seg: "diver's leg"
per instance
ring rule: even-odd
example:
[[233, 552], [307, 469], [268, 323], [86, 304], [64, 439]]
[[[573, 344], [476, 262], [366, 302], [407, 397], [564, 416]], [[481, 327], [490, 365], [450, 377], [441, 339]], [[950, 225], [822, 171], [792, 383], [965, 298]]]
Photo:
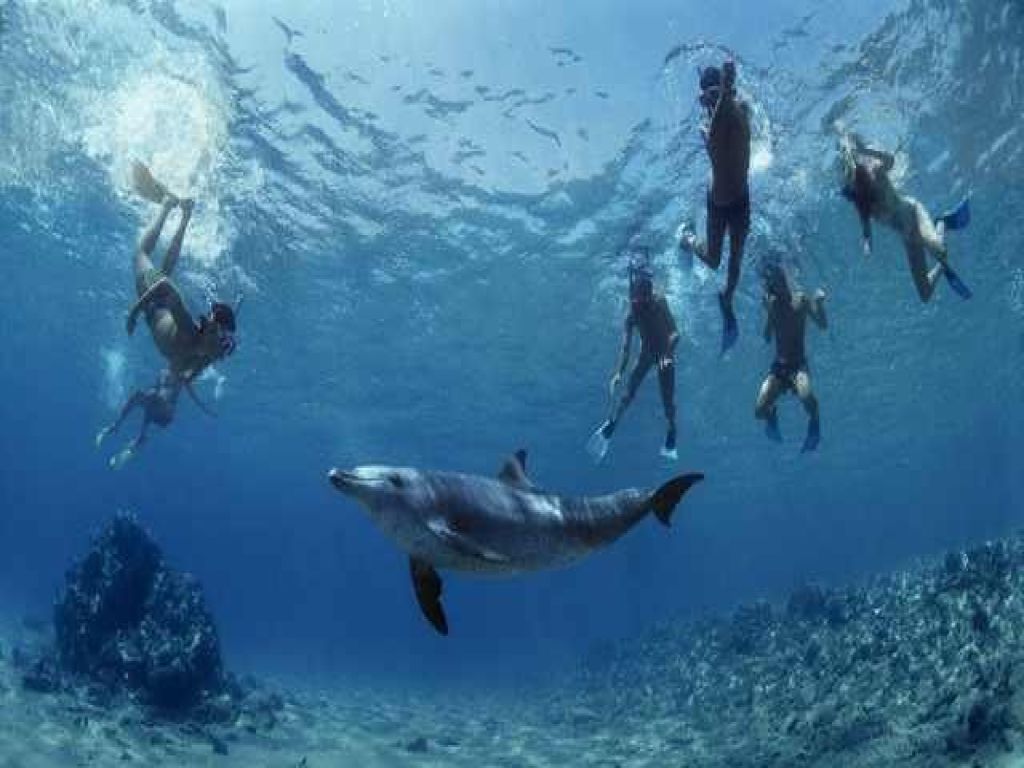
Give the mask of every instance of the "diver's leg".
[[819, 408], [817, 399], [813, 392], [809, 375], [806, 371], [801, 371], [796, 375], [794, 384], [796, 393], [808, 416], [813, 421], [817, 421], [819, 417]]
[[945, 262], [947, 255], [947, 250], [944, 242], [945, 226], [942, 222], [936, 225], [923, 205], [918, 201], [912, 198], [907, 198], [907, 203], [913, 206], [913, 211], [917, 232], [926, 249], [930, 252], [939, 260]]
[[136, 282], [137, 294], [141, 296], [150, 287], [147, 283], [147, 276], [154, 268], [151, 258], [167, 218], [175, 203], [173, 198], [164, 198], [159, 214], [141, 236], [134, 256], [134, 273]]
[[801, 370], [795, 377], [794, 386], [796, 393], [808, 415], [808, 424], [806, 437], [801, 452], [813, 451], [820, 441], [820, 423], [818, 402], [813, 392], [809, 375], [806, 370]]
[[724, 211], [713, 203], [709, 191], [707, 199], [707, 221], [706, 242], [703, 249], [695, 249], [696, 256], [711, 269], [716, 270], [720, 267], [723, 244], [727, 225], [727, 219]]
[[912, 235], [904, 235], [904, 244], [911, 273], [921, 301], [927, 303], [930, 299], [934, 292], [936, 283], [941, 275], [944, 268], [942, 264], [938, 264], [929, 271], [927, 265], [924, 244]]
[[784, 390], [783, 381], [772, 373], [769, 373], [762, 383], [760, 390], [755, 403], [754, 415], [757, 420], [766, 420], [770, 418], [774, 412], [776, 402]]
[[611, 429], [616, 426], [618, 421], [635, 396], [637, 390], [654, 362], [653, 355], [641, 354], [637, 360], [630, 375], [625, 391], [615, 407], [609, 420]]
[[676, 409], [674, 401], [675, 385], [675, 367], [674, 363], [665, 367], [659, 367], [658, 374], [660, 392], [667, 424], [665, 446], [665, 451], [674, 451], [676, 446]]
[[108, 435], [116, 432], [133, 409], [143, 405], [145, 401], [145, 394], [140, 390], [134, 392], [124, 405], [115, 421], [110, 425], [100, 430], [95, 439], [96, 445], [98, 448]]
[[723, 297], [731, 307], [733, 295], [739, 282], [746, 239], [748, 235], [750, 226], [750, 210], [749, 197], [744, 197], [744, 199], [730, 207], [728, 227], [730, 248], [728, 265], [727, 282]]
[[161, 271], [165, 276], [170, 276], [175, 268], [179, 258], [185, 232], [190, 221], [194, 203], [191, 199], [184, 199], [180, 201], [181, 215], [178, 226], [165, 254]]

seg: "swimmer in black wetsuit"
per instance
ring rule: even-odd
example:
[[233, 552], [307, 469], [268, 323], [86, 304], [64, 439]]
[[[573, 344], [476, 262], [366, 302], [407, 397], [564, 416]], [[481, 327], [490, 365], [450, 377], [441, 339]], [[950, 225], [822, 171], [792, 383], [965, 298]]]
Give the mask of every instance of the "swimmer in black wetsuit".
[[592, 436], [587, 448], [597, 461], [602, 459], [607, 451], [609, 442], [620, 418], [634, 397], [638, 388], [651, 368], [657, 364], [659, 384], [667, 423], [667, 430], [662, 455], [668, 458], [676, 459], [676, 411], [674, 401], [675, 377], [675, 350], [679, 337], [675, 320], [664, 296], [654, 291], [652, 278], [649, 268], [641, 266], [630, 269], [630, 310], [625, 320], [622, 347], [618, 364], [609, 385], [610, 394], [614, 397], [630, 359], [631, 344], [634, 331], [640, 335], [641, 350], [630, 374], [625, 391], [613, 408], [609, 417]]
[[684, 224], [680, 232], [680, 247], [694, 254], [711, 269], [717, 270], [721, 262], [725, 234], [729, 234], [729, 257], [725, 290], [719, 294], [719, 303], [723, 318], [722, 352], [728, 350], [738, 339], [738, 328], [732, 305], [734, 293], [738, 285], [745, 243], [750, 227], [750, 203], [748, 179], [751, 152], [750, 109], [746, 102], [737, 97], [735, 87], [736, 71], [734, 61], [728, 60], [720, 67], [707, 67], [700, 74], [701, 102], [707, 113], [707, 121], [701, 130], [711, 165], [711, 180], [707, 195], [707, 222], [706, 241], [701, 243], [691, 225]]
[[819, 405], [812, 390], [805, 350], [806, 317], [810, 317], [822, 330], [828, 326], [824, 307], [825, 293], [819, 289], [811, 299], [802, 292], [791, 293], [785, 270], [775, 265], [768, 265], [764, 271], [764, 303], [766, 314], [764, 337], [766, 342], [770, 342], [774, 335], [776, 350], [775, 359], [767, 376], [761, 386], [755, 407], [755, 418], [766, 421], [766, 432], [772, 439], [781, 440], [775, 401], [786, 391], [793, 391], [800, 400], [809, 417], [808, 429], [802, 451], [808, 451], [816, 449], [820, 439]]
[[139, 408], [143, 411], [143, 418], [138, 436], [123, 449], [109, 460], [110, 468], [119, 469], [134, 456], [145, 440], [148, 426], [153, 424], [164, 429], [171, 424], [175, 416], [177, 400], [183, 386], [202, 411], [210, 415], [214, 415], [211, 410], [199, 400], [190, 383], [166, 369], [160, 374], [155, 385], [151, 388], [134, 392], [128, 399], [116, 420], [110, 425], [100, 430], [96, 437], [96, 446], [100, 447], [106, 438], [117, 430], [134, 409]]

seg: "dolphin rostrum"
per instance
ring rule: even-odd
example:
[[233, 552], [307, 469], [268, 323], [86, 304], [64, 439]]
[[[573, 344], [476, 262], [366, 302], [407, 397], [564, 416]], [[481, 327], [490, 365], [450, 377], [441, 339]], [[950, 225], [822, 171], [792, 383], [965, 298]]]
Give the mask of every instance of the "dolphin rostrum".
[[496, 480], [484, 477], [383, 466], [366, 466], [347, 471], [332, 469], [328, 478], [337, 489], [361, 502], [380, 529], [409, 555], [411, 574], [418, 603], [425, 617], [440, 634], [448, 634], [447, 620], [441, 603], [442, 583], [436, 569], [448, 569], [491, 574], [514, 574], [567, 564], [613, 542], [651, 512], [667, 527], [675, 507], [685, 492], [705, 476], [699, 473], [680, 475], [655, 490], [628, 489], [597, 497], [562, 497], [537, 488], [528, 480], [525, 469], [526, 451], [520, 450], [505, 462]]

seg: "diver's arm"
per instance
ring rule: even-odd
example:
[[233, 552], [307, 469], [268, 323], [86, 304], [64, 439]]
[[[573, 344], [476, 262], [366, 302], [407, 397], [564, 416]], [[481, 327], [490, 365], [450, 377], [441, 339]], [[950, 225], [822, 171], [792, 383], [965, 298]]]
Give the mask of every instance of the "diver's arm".
[[826, 294], [823, 289], [818, 289], [812, 298], [806, 301], [807, 310], [810, 317], [820, 329], [824, 330], [828, 328], [828, 321], [824, 305]]
[[722, 70], [722, 83], [718, 100], [713, 111], [709, 124], [707, 134], [708, 141], [715, 133], [717, 128], [729, 113], [735, 111], [740, 112], [740, 117], [746, 118], [741, 105], [736, 101], [735, 78], [735, 63], [730, 59], [723, 63]]
[[622, 347], [620, 353], [619, 359], [609, 384], [609, 390], [613, 395], [627, 366], [630, 357], [631, 343], [633, 328], [631, 320], [627, 319], [624, 331]]
[[184, 380], [184, 386], [191, 399], [205, 414], [212, 417], [216, 417], [217, 415], [215, 411], [209, 407], [199, 398], [192, 385], [191, 379]]

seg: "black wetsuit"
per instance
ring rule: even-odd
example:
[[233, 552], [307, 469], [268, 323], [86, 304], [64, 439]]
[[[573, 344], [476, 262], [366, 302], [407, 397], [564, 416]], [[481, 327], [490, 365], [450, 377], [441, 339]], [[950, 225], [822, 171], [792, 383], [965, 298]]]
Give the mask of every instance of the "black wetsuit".
[[[673, 353], [672, 338], [677, 332], [676, 323], [664, 296], [655, 294], [650, 301], [643, 303], [634, 303], [625, 321], [625, 332], [628, 336], [636, 329], [641, 339], [641, 350], [629, 377], [626, 389], [612, 416], [611, 423], [615, 423], [636, 394], [637, 389], [651, 368], [663, 357]], [[659, 384], [666, 418], [674, 427], [675, 419], [674, 391], [675, 387], [675, 365], [658, 368]]]

